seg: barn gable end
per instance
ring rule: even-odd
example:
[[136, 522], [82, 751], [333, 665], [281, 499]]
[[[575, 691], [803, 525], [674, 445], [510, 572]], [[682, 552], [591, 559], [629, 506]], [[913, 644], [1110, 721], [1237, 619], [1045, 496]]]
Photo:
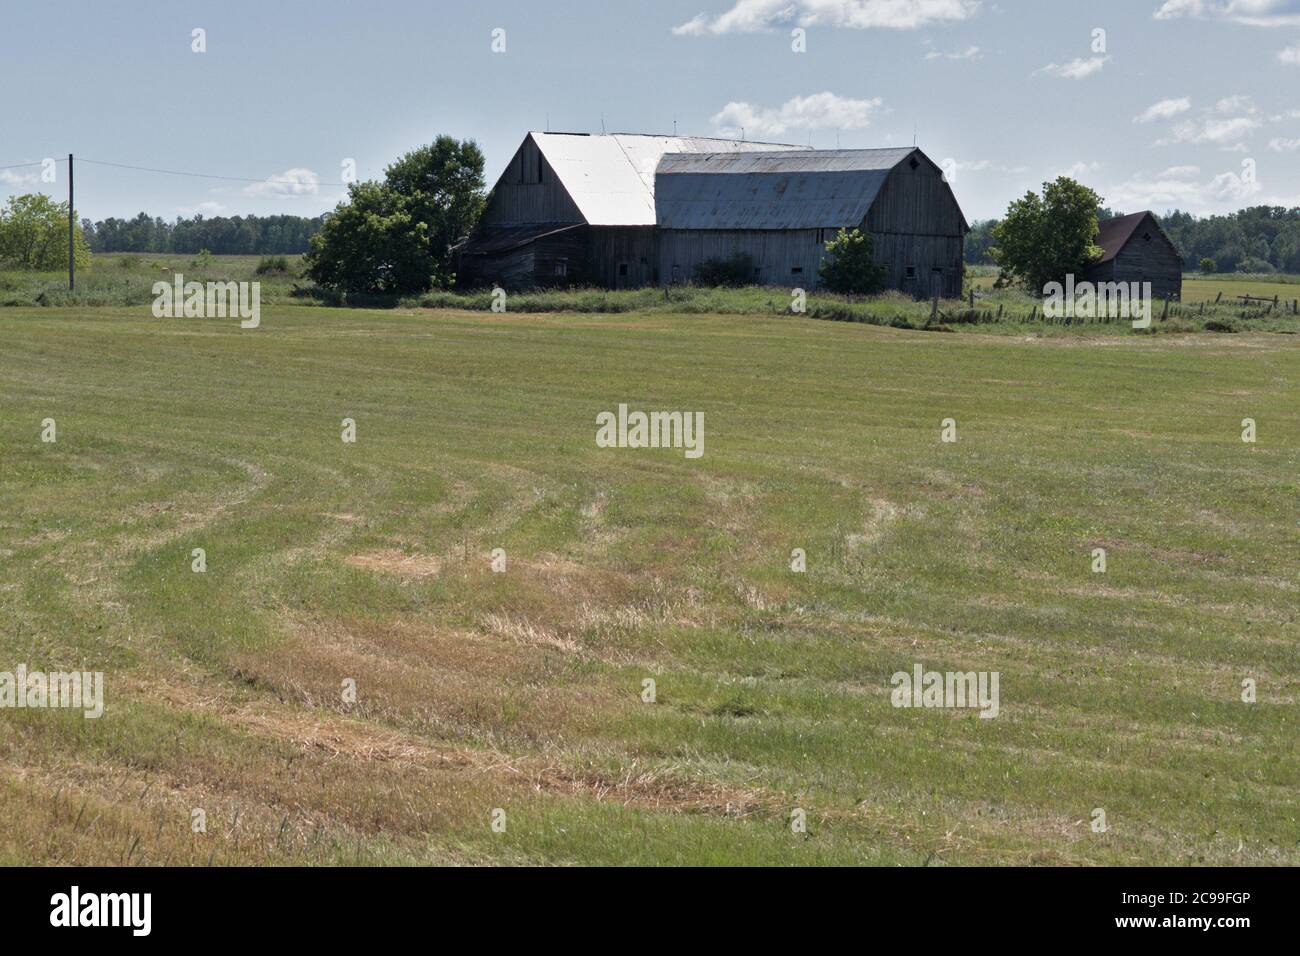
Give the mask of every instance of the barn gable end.
[[1164, 232], [1154, 214], [1148, 210], [1100, 222], [1096, 244], [1102, 249], [1103, 257], [1086, 269], [1082, 278], [1091, 282], [1151, 283], [1152, 294], [1156, 299], [1181, 298], [1182, 258], [1176, 247]]

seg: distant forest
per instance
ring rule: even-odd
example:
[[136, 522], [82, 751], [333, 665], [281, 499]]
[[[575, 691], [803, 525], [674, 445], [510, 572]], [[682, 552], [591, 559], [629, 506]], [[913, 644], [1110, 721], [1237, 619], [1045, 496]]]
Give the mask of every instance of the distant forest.
[[[1300, 273], [1300, 208], [1258, 206], [1226, 215], [1198, 218], [1189, 213], [1175, 211], [1158, 217], [1163, 229], [1182, 254], [1185, 271], [1201, 271], [1202, 259], [1212, 260], [1216, 272], [1276, 273]], [[991, 232], [999, 220], [985, 220], [973, 223], [965, 244], [965, 259], [968, 264], [993, 264], [987, 252], [992, 242]], [[1103, 208], [1097, 212], [1099, 219], [1113, 218], [1123, 213]]]
[[213, 254], [242, 254], [259, 255], [304, 253], [308, 249], [310, 240], [321, 228], [325, 215], [311, 218], [290, 215], [214, 217], [195, 216], [189, 219], [179, 218], [172, 222], [142, 213], [129, 220], [111, 218], [98, 222], [82, 219], [82, 227], [92, 252], [195, 253], [205, 250]]

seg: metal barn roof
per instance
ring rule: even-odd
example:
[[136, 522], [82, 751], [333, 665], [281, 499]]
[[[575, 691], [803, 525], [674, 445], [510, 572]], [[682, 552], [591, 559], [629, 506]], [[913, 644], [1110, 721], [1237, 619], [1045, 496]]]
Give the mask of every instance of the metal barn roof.
[[797, 152], [802, 148], [785, 144], [746, 142], [705, 137], [663, 136], [636, 134], [580, 134], [531, 132], [532, 137], [589, 225], [600, 226], [654, 226], [656, 221], [654, 189], [656, 167], [665, 153], [727, 155], [766, 151]]
[[742, 155], [715, 153], [689, 155], [681, 153], [664, 155], [657, 169], [656, 203], [658, 227], [673, 229], [786, 229], [855, 226], [862, 222], [889, 172], [918, 149], [911, 147], [856, 150], [781, 151]]
[[1103, 250], [1103, 255], [1093, 266], [1113, 260], [1128, 242], [1138, 227], [1145, 218], [1152, 215], [1148, 210], [1113, 218], [1099, 222], [1099, 234], [1094, 243]]

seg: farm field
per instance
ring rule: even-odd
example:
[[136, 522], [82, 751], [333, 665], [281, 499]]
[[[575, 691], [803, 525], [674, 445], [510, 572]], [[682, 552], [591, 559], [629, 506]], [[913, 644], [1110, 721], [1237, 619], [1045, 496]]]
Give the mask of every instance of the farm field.
[[[49, 709], [0, 712], [0, 863], [1169, 864], [1300, 864], [1300, 562], [1300, 338], [1287, 334], [1070, 337], [947, 335], [791, 317], [329, 309], [269, 304], [256, 332], [222, 320], [154, 319], [145, 307], [0, 309], [0, 666], [104, 672], [104, 717]], [[916, 666], [1000, 673], [1000, 713], [892, 707], [890, 675]], [[596, 415], [619, 407], [704, 412], [704, 452], [596, 447]], [[791, 832], [792, 810], [806, 811], [807, 833]], [[1242, 442], [1242, 419], [1257, 422], [1257, 441]], [[806, 551], [806, 573], [790, 570], [794, 548]], [[356, 443], [340, 440], [344, 418], [355, 421]], [[946, 418], [955, 419], [957, 442], [940, 441]], [[1106, 549], [1106, 572], [1093, 573], [1094, 548]], [[57, 441], [41, 441], [44, 419], [56, 421]]]

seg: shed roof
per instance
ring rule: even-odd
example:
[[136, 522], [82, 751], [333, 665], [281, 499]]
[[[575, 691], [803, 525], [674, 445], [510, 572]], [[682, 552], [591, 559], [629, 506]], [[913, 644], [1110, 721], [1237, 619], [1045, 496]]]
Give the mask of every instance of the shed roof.
[[808, 151], [798, 146], [702, 137], [631, 134], [585, 134], [530, 132], [532, 137], [588, 224], [599, 226], [655, 226], [655, 169], [664, 153], [707, 153], [718, 155], [767, 151]]
[[1092, 265], [1100, 264], [1114, 259], [1131, 238], [1143, 220], [1152, 215], [1148, 210], [1100, 221], [1096, 243], [1103, 251], [1103, 256]]
[[658, 165], [656, 191], [657, 224], [664, 229], [782, 229], [856, 226], [862, 222], [890, 171], [918, 150], [914, 147], [896, 148], [766, 152], [742, 155], [730, 154], [666, 154]]

